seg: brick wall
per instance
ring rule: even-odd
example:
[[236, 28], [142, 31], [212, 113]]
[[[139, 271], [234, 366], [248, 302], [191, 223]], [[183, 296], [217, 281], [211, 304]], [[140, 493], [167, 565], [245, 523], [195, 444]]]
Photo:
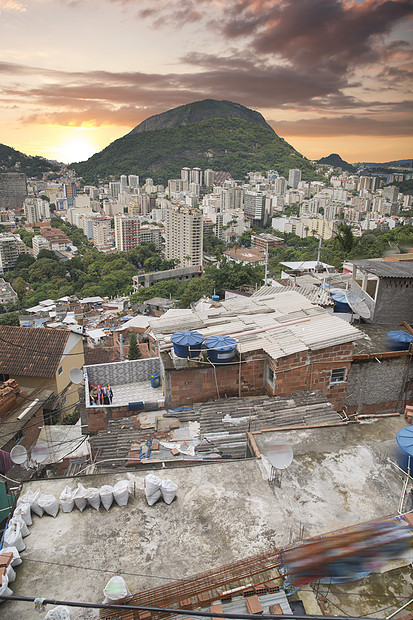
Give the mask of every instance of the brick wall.
[[239, 385], [241, 381], [241, 397], [263, 394], [264, 378], [265, 355], [261, 353], [245, 358], [241, 366], [241, 373], [239, 374], [239, 363], [216, 365], [214, 372], [214, 367], [204, 366], [182, 369], [165, 369], [165, 406], [171, 408], [192, 404], [196, 402], [204, 402], [220, 398], [239, 395]]
[[[273, 382], [268, 381], [269, 375], [268, 371], [265, 384], [266, 392], [271, 396], [287, 396], [293, 392], [303, 390], [312, 390], [319, 389], [323, 391], [328, 399], [335, 407], [337, 411], [341, 410], [345, 403], [348, 376], [352, 361], [353, 343], [345, 344], [316, 351], [306, 351], [294, 354], [278, 360], [268, 360], [268, 365], [274, 374]], [[332, 370], [346, 368], [345, 380], [335, 384], [330, 383]]]
[[[30, 449], [37, 441], [40, 433], [41, 427], [43, 427], [44, 422], [43, 417], [43, 409], [39, 408], [34, 416], [30, 417], [27, 421], [25, 427], [22, 429], [23, 433], [23, 437], [18, 443], [28, 449]], [[14, 447], [15, 443], [12, 437], [8, 443], [3, 446], [3, 450], [9, 452]]]

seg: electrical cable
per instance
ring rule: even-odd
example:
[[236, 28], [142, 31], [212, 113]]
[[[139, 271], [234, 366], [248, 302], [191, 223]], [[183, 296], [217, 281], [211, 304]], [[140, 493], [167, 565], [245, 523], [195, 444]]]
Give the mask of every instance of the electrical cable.
[[[43, 598], [41, 604], [61, 605], [71, 607], [78, 607], [107, 610], [143, 611], [158, 612], [162, 612], [176, 615], [181, 614], [187, 617], [189, 616], [205, 618], [227, 618], [233, 620], [256, 620], [258, 616], [251, 614], [208, 612], [195, 610], [188, 610], [160, 607], [138, 605], [118, 604], [97, 604], [81, 602], [65, 601]], [[295, 620], [325, 620], [329, 618], [333, 620], [364, 620], [364, 618], [351, 616], [332, 616], [307, 614], [305, 616], [294, 614]], [[0, 595], [0, 599], [13, 601], [35, 602], [36, 597], [16, 596], [12, 596]], [[274, 615], [263, 614], [259, 617], [264, 620], [274, 620]], [[281, 619], [291, 620], [291, 614], [285, 614], [283, 613], [276, 616]]]

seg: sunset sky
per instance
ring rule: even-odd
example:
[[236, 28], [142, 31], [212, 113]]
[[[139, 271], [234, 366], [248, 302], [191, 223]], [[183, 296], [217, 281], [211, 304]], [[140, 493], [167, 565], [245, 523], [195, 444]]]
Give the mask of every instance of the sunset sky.
[[0, 0], [0, 142], [24, 152], [68, 162], [86, 159], [126, 133], [149, 116], [189, 102], [207, 98], [231, 100], [260, 111], [278, 134], [311, 160], [337, 151], [346, 161], [382, 161], [413, 157], [412, 52], [413, 0]]

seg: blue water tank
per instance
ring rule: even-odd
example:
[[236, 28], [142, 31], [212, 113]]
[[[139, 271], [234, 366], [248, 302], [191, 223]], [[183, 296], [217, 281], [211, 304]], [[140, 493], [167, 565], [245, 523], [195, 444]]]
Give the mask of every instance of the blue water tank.
[[396, 331], [391, 331], [387, 333], [387, 344], [390, 349], [394, 351], [399, 351], [408, 350], [409, 346], [413, 341], [413, 335], [403, 331], [399, 331], [395, 330]]
[[213, 295], [212, 297], [212, 301], [214, 302], [218, 302], [219, 300], [219, 295]]
[[178, 357], [187, 358], [195, 357], [200, 354], [204, 337], [202, 334], [197, 331], [186, 330], [182, 331], [179, 331], [172, 334], [171, 339], [175, 353]]
[[396, 438], [398, 445], [398, 462], [400, 467], [407, 473], [409, 462], [409, 456], [410, 458], [410, 474], [413, 470], [413, 425], [402, 428], [398, 433]]
[[160, 381], [161, 383], [160, 375], [157, 373], [155, 373], [151, 375], [151, 386], [152, 388], [156, 388], [160, 387]]
[[334, 311], [338, 313], [351, 313], [352, 311], [351, 307], [350, 306], [347, 301], [347, 298], [345, 293], [331, 293], [331, 296], [334, 302]]
[[230, 362], [234, 358], [237, 345], [237, 341], [228, 336], [216, 335], [218, 336], [212, 336], [206, 339], [204, 343], [207, 349], [208, 358], [209, 358], [211, 362], [216, 364]]

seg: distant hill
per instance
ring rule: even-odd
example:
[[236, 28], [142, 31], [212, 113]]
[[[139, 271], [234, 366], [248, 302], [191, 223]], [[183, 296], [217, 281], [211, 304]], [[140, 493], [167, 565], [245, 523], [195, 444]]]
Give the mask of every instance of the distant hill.
[[46, 172], [57, 172], [60, 170], [61, 166], [39, 156], [28, 156], [6, 145], [0, 144], [0, 172], [19, 172], [24, 173], [29, 177], [41, 177], [42, 174]]
[[352, 165], [341, 158], [338, 154], [334, 153], [322, 158], [317, 161], [321, 164], [326, 164], [331, 166], [335, 168], [340, 168], [351, 173], [356, 173], [357, 169]]
[[181, 167], [198, 167], [202, 169], [227, 170], [235, 179], [241, 179], [250, 171], [262, 171], [276, 169], [282, 175], [287, 175], [290, 168], [301, 168], [303, 180], [317, 178], [313, 165], [284, 140], [278, 136], [259, 113], [238, 104], [225, 101], [204, 100], [176, 108], [165, 113], [151, 117], [139, 125], [133, 130], [84, 162], [70, 164], [86, 182], [95, 182], [99, 179], [117, 178], [122, 174], [139, 174], [141, 178], [152, 177], [156, 184], [165, 184], [169, 178], [180, 178]]
[[209, 99], [194, 102], [171, 109], [166, 112], [152, 116], [142, 122], [129, 133], [141, 133], [147, 131], [181, 127], [196, 123], [219, 118], [237, 118], [248, 121], [257, 125], [273, 131], [272, 127], [268, 124], [260, 113], [239, 104], [228, 101], [221, 101]]
[[359, 167], [370, 167], [374, 168], [387, 167], [400, 167], [413, 168], [413, 159], [400, 159], [402, 160], [397, 160], [385, 162], [359, 162]]

